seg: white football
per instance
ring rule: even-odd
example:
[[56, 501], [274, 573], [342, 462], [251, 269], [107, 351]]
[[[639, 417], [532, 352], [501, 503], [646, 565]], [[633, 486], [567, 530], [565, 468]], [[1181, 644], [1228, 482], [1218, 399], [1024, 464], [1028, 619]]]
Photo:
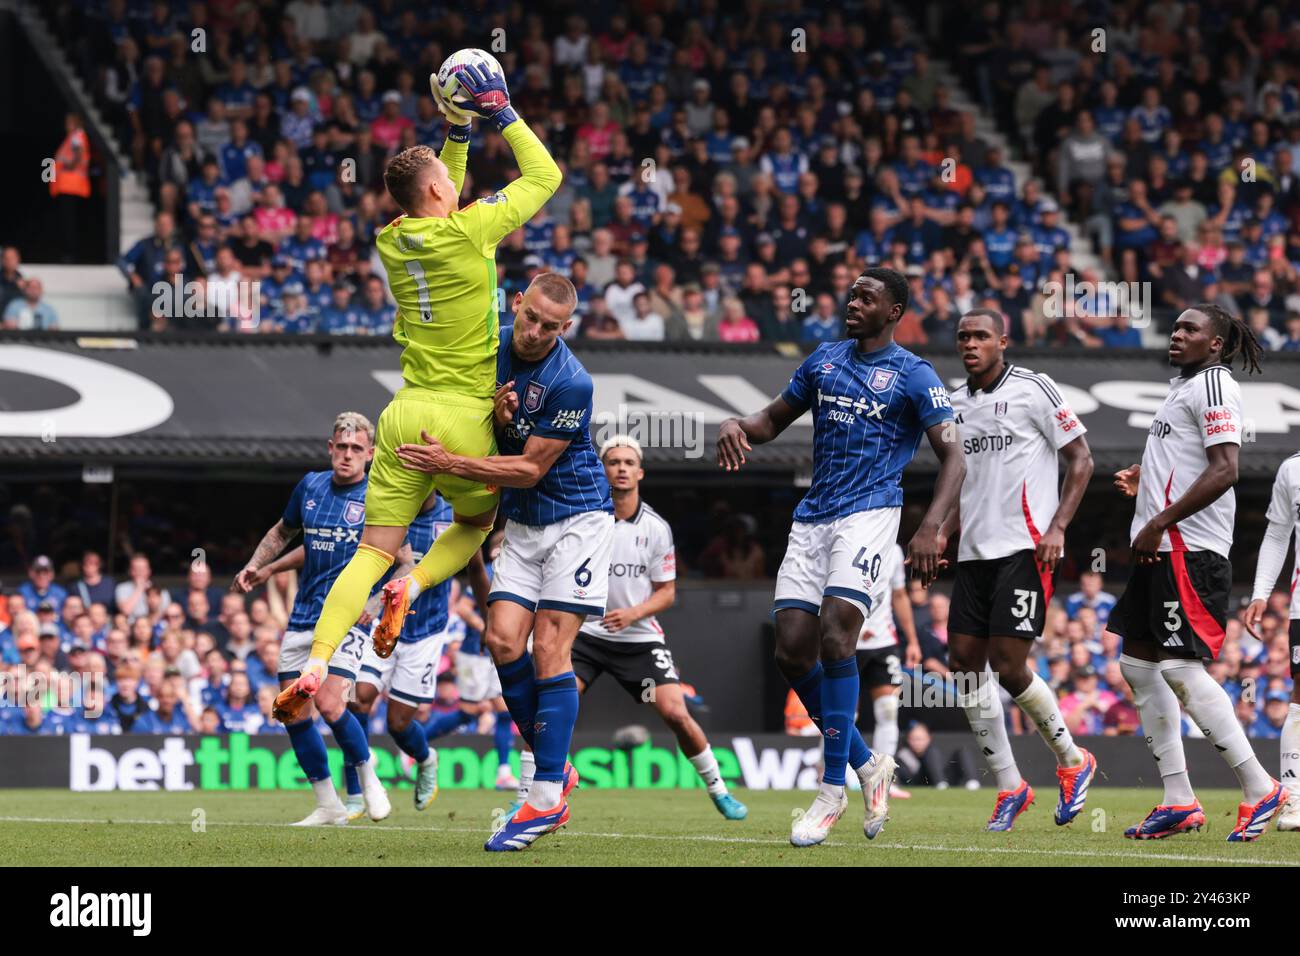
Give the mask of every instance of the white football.
[[430, 75], [430, 82], [433, 95], [441, 100], [445, 107], [468, 120], [473, 114], [468, 108], [469, 98], [460, 87], [458, 73], [471, 63], [485, 66], [489, 71], [504, 76], [504, 72], [498, 61], [487, 51], [475, 48], [466, 48], [456, 52], [446, 59], [435, 74]]

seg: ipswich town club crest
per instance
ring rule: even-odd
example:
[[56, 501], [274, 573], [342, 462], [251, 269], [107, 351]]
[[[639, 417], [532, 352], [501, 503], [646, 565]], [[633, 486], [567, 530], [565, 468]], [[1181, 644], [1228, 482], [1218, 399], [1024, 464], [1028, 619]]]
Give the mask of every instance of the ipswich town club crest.
[[893, 384], [898, 374], [896, 370], [886, 369], [874, 369], [868, 382], [869, 388], [876, 393], [881, 393], [887, 391]]
[[360, 501], [349, 501], [345, 507], [344, 518], [345, 522], [349, 524], [356, 524], [360, 522], [364, 519], [364, 502]]
[[546, 387], [535, 382], [529, 382], [526, 387], [523, 402], [525, 410], [531, 413], [535, 413], [539, 411], [541, 407]]

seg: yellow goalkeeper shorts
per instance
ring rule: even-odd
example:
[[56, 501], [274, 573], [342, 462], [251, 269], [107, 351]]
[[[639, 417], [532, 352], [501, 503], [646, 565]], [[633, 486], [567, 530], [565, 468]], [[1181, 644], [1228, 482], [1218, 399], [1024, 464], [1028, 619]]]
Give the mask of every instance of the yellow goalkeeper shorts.
[[403, 444], [420, 444], [422, 429], [438, 440], [449, 452], [468, 457], [486, 457], [496, 454], [492, 400], [408, 387], [400, 389], [380, 416], [376, 427], [375, 456], [369, 472], [365, 517], [366, 524], [378, 526], [409, 526], [430, 493], [436, 489], [457, 514], [471, 516], [490, 511], [499, 501], [499, 492], [479, 482], [448, 475], [433, 475], [404, 468], [394, 449]]

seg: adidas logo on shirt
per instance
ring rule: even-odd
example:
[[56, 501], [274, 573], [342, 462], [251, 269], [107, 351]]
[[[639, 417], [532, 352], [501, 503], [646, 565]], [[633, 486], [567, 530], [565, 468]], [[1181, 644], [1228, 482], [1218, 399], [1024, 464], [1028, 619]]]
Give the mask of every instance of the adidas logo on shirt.
[[1031, 620], [1025, 619], [1016, 628], [1017, 631], [1023, 631], [1033, 633], [1034, 630], [1033, 625]]

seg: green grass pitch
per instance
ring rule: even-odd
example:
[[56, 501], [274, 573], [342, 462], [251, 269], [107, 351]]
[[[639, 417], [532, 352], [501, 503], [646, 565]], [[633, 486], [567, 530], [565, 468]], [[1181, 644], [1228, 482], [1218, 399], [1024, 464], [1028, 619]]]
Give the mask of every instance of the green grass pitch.
[[698, 866], [790, 865], [865, 866], [1255, 865], [1300, 866], [1300, 833], [1267, 832], [1256, 844], [1226, 844], [1239, 796], [1225, 789], [1201, 792], [1209, 826], [1199, 833], [1139, 844], [1122, 838], [1123, 829], [1143, 817], [1159, 796], [1151, 790], [1094, 787], [1085, 810], [1072, 826], [1059, 828], [1051, 821], [1055, 791], [1041, 792], [1010, 834], [991, 834], [981, 829], [995, 797], [988, 787], [978, 792], [915, 790], [911, 800], [892, 802], [890, 822], [875, 842], [861, 835], [862, 807], [858, 793], [826, 845], [796, 849], [787, 842], [792, 813], [811, 802], [811, 792], [735, 792], [751, 808], [748, 820], [730, 823], [719, 816], [702, 791], [577, 790], [570, 798], [572, 817], [568, 827], [521, 853], [487, 854], [481, 849], [495, 811], [508, 805], [507, 795], [484, 791], [443, 791], [426, 812], [415, 812], [409, 790], [392, 790], [393, 814], [380, 824], [362, 820], [343, 828], [303, 830], [286, 826], [311, 810], [309, 792], [138, 792], [76, 793], [53, 790], [0, 790], [0, 842], [9, 866], [291, 865]]

